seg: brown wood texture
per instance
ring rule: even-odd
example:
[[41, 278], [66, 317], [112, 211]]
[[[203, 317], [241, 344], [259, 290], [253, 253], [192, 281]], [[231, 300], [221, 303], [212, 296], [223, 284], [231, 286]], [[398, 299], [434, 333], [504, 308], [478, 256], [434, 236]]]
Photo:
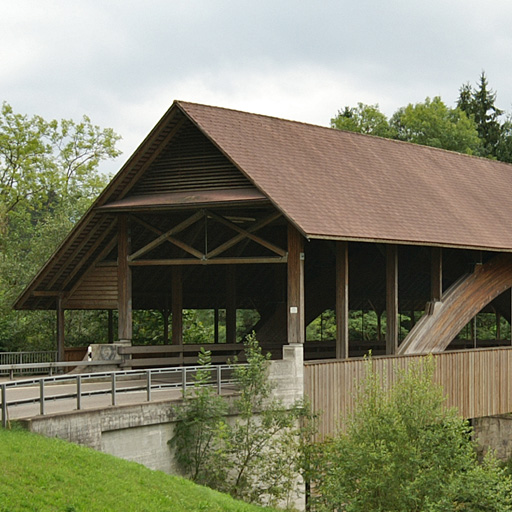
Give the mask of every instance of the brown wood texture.
[[130, 252], [130, 245], [128, 219], [126, 215], [123, 214], [119, 216], [118, 225], [118, 264], [117, 268], [118, 282], [118, 334], [119, 340], [132, 340], [132, 281], [131, 270], [128, 263], [128, 256]]
[[226, 342], [231, 344], [236, 342], [236, 307], [237, 303], [236, 290], [236, 269], [231, 266], [226, 269]]
[[443, 291], [442, 286], [442, 249], [439, 247], [432, 247], [431, 250], [431, 301], [437, 301], [441, 299]]
[[196, 345], [198, 344], [182, 345], [132, 346], [120, 347], [119, 353], [132, 356], [131, 358], [123, 362], [122, 367], [128, 367], [137, 368], [164, 366], [172, 366], [186, 364], [197, 364], [199, 351], [203, 347], [212, 353], [212, 362], [216, 364], [224, 364], [233, 360], [235, 355], [240, 362], [245, 361], [244, 350], [243, 344], [239, 344], [221, 343], [222, 344], [212, 344]]
[[[435, 369], [433, 381], [443, 387], [446, 398], [446, 407], [456, 407], [461, 415], [466, 418], [474, 418], [512, 412], [512, 385], [509, 378], [512, 371], [512, 348], [504, 347], [500, 348], [447, 352], [432, 355]], [[426, 361], [427, 355], [414, 356], [374, 357], [370, 363], [363, 359], [334, 360], [318, 362], [306, 362], [304, 375], [305, 393], [311, 403], [313, 411], [320, 413], [319, 435], [320, 439], [333, 434], [339, 429], [344, 429], [344, 422], [354, 410], [357, 402], [358, 385], [363, 381], [369, 363], [380, 374], [382, 386], [390, 386], [396, 378], [394, 368], [406, 369], [412, 364], [417, 364]]]
[[341, 359], [347, 358], [349, 354], [349, 331], [348, 327], [349, 315], [349, 271], [348, 242], [336, 242], [336, 358]]
[[172, 271], [172, 345], [183, 345], [183, 318], [182, 314], [183, 306], [183, 284], [181, 268], [173, 266]]
[[386, 245], [386, 353], [391, 355], [397, 353], [399, 324], [398, 319], [398, 254], [397, 245]]
[[64, 361], [65, 349], [65, 315], [64, 310], [62, 304], [62, 298], [58, 296], [56, 307], [56, 322], [57, 344], [57, 357], [60, 362]]
[[75, 290], [65, 299], [64, 306], [68, 309], [117, 309], [118, 293], [118, 283], [117, 266], [97, 266], [88, 273], [86, 278], [82, 280]]
[[288, 298], [287, 302], [288, 308], [287, 317], [288, 319], [287, 324], [288, 344], [304, 343], [305, 339], [304, 283], [304, 258], [303, 237], [294, 226], [288, 225]]
[[450, 287], [443, 295], [440, 301], [427, 304], [425, 313], [399, 347], [398, 353], [402, 355], [443, 351], [469, 321], [489, 303], [502, 293], [512, 286], [512, 255], [499, 255], [485, 264], [477, 264], [474, 272], [461, 278]]

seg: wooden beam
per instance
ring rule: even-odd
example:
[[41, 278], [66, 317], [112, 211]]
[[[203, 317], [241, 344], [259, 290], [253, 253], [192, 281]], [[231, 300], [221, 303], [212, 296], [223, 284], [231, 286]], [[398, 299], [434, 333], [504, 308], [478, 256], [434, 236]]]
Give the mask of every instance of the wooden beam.
[[219, 309], [216, 307], [214, 310], [214, 343], [217, 344], [219, 343]]
[[63, 296], [62, 292], [58, 291], [38, 291], [36, 290], [31, 293], [35, 297], [43, 297], [50, 298], [55, 297], [55, 298]]
[[[97, 224], [91, 231], [78, 245], [73, 252], [73, 256], [81, 252], [90, 240], [90, 238], [96, 235], [98, 231], [102, 231], [96, 243], [93, 244], [93, 251], [97, 248], [98, 244], [102, 242], [108, 234], [115, 222], [114, 218], [106, 229], [105, 227], [103, 221], [97, 223]], [[66, 265], [62, 265], [62, 266], [46, 286], [46, 287], [51, 289], [66, 269]], [[90, 258], [90, 248], [76, 265], [70, 275], [74, 276], [80, 269], [84, 261], [84, 258]], [[70, 279], [68, 275], [65, 282], [61, 287], [61, 289], [65, 289]]]
[[232, 266], [228, 266], [226, 269], [226, 343], [236, 343], [236, 306], [237, 302], [236, 291], [236, 268]]
[[[145, 161], [144, 162], [124, 188], [122, 192], [116, 199], [119, 200], [125, 197], [125, 195], [129, 192], [139, 179], [161, 153], [163, 151], [156, 151], [154, 150], [144, 154]], [[181, 128], [187, 118], [185, 116], [176, 123], [176, 124], [165, 137], [163, 140], [158, 142], [158, 148], [165, 148], [170, 141]], [[154, 135], [150, 133], [149, 137], [153, 140], [147, 140], [146, 145], [150, 147], [158, 140], [159, 133]]]
[[170, 266], [193, 265], [211, 265], [248, 264], [284, 263], [287, 263], [287, 257], [240, 257], [224, 258], [202, 259], [185, 258], [167, 259], [143, 260], [136, 260], [129, 262], [129, 266]]
[[250, 232], [250, 231], [244, 229], [227, 219], [213, 212], [207, 211], [207, 215], [237, 232], [245, 237], [250, 239], [282, 257], [286, 255], [286, 251], [279, 247]]
[[113, 262], [101, 262], [113, 249], [117, 243], [118, 239], [117, 233], [108, 243], [102, 250], [94, 260], [88, 267], [87, 269], [74, 284], [70, 291], [66, 294], [66, 300], [72, 297], [84, 280], [86, 280], [90, 273], [94, 272], [95, 268], [98, 266], [112, 266], [117, 267], [117, 261]]
[[304, 343], [305, 337], [304, 293], [304, 252], [303, 237], [294, 226], [288, 225], [288, 300], [287, 325], [288, 343]]
[[443, 291], [442, 282], [442, 249], [439, 247], [432, 247], [431, 250], [431, 301], [437, 301], [441, 300], [442, 295]]
[[[129, 256], [129, 261], [133, 261], [140, 256], [152, 250], [166, 241], [172, 242], [182, 248], [182, 245], [178, 245], [177, 240], [171, 236], [182, 231], [199, 220], [204, 216], [204, 211], [200, 210], [176, 226], [166, 232], [163, 233], [151, 242], [146, 245]], [[181, 244], [186, 245], [182, 241]], [[187, 252], [190, 252], [187, 248]], [[200, 253], [201, 256], [204, 256]]]
[[130, 250], [130, 242], [128, 220], [126, 214], [120, 214], [118, 222], [118, 336], [120, 341], [127, 341], [131, 343], [132, 335], [132, 282], [131, 269], [128, 263], [128, 257]]
[[181, 267], [173, 267], [172, 272], [172, 306], [171, 304], [172, 312], [172, 345], [183, 345], [183, 325], [182, 320], [183, 298], [182, 275]]
[[163, 319], [163, 342], [166, 346], [169, 342], [169, 321], [170, 311], [168, 308], [164, 308], [161, 312]]
[[112, 344], [114, 341], [114, 337], [113, 316], [113, 310], [109, 309], [108, 312], [108, 343]]
[[388, 244], [386, 251], [386, 354], [391, 355], [396, 353], [398, 348], [398, 332], [399, 328], [398, 315], [398, 255], [397, 246], [393, 244]]
[[58, 296], [56, 303], [56, 321], [57, 343], [57, 357], [59, 362], [63, 362], [65, 358], [65, 317], [64, 310], [62, 304], [62, 298]]
[[[73, 270], [67, 277], [62, 285], [62, 289], [65, 289], [75, 276], [77, 272], [81, 270], [83, 265], [89, 260], [108, 235], [110, 235], [115, 223], [116, 222], [112, 222], [102, 235], [98, 239], [84, 255]], [[107, 242], [107, 247], [110, 247], [109, 252], [113, 249], [112, 239], [110, 242]], [[103, 250], [101, 254], [104, 254], [105, 250]], [[85, 273], [88, 272], [86, 268]], [[116, 238], [115, 236], [112, 238]]]
[[[234, 237], [206, 254], [206, 258], [212, 258], [232, 247], [238, 243], [242, 240], [246, 238], [246, 234], [239, 234]], [[271, 223], [282, 215], [280, 212], [275, 212], [270, 215], [252, 225], [245, 230], [248, 233], [252, 233]]]
[[349, 313], [349, 271], [348, 246], [348, 242], [336, 242], [336, 359], [344, 359], [349, 357], [349, 331], [348, 327]]

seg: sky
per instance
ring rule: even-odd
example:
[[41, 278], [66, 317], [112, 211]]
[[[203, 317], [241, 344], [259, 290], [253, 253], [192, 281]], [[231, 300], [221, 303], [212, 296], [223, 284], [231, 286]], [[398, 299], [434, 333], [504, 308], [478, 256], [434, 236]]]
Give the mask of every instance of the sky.
[[37, 114], [47, 119], [79, 119], [85, 114], [100, 127], [110, 127], [123, 137], [119, 145], [124, 155], [104, 167], [109, 173], [119, 169], [175, 99], [225, 107], [328, 126], [331, 118], [346, 105], [354, 106], [359, 102], [378, 105], [388, 117], [399, 107], [439, 95], [450, 107], [455, 105], [461, 85], [468, 82], [475, 85], [484, 70], [492, 89], [497, 92], [497, 106], [512, 113], [512, 1], [506, 0], [194, 0], [0, 0], [0, 100], [9, 103], [16, 112], [30, 116]]

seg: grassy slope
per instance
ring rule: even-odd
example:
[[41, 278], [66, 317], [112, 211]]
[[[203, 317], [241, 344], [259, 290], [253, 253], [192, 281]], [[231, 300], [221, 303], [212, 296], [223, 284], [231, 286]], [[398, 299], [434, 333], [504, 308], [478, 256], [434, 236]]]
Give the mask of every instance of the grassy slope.
[[256, 512], [264, 509], [238, 502], [227, 496], [194, 484], [186, 480], [148, 469], [138, 464], [126, 461], [82, 447], [54, 439], [49, 439], [22, 431], [9, 431], [0, 429], [0, 512], [27, 511], [105, 512], [110, 511], [149, 511]]

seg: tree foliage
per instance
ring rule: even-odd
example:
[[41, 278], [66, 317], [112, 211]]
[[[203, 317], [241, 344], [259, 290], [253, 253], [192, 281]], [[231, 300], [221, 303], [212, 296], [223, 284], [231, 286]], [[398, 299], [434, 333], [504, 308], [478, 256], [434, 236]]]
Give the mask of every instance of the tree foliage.
[[431, 98], [427, 97], [424, 102], [408, 105], [400, 108], [388, 119], [379, 109], [378, 105], [368, 105], [360, 103], [355, 107], [345, 106], [331, 121], [331, 127], [338, 129], [374, 135], [416, 143], [464, 153], [493, 158], [507, 162], [512, 162], [512, 119], [509, 114], [501, 121], [504, 112], [496, 106], [496, 93], [489, 87], [486, 75], [483, 71], [476, 88], [467, 83], [462, 85], [459, 91], [459, 97], [455, 108], [448, 107], [439, 96]]
[[502, 135], [502, 125], [499, 119], [503, 112], [502, 110], [496, 107], [496, 92], [489, 88], [488, 82], [484, 72], [482, 72], [479, 81], [478, 85], [475, 89], [468, 83], [462, 85], [459, 92], [458, 107], [474, 120], [482, 143], [482, 156], [497, 157], [500, 152], [499, 145], [503, 144]]
[[232, 412], [237, 415], [235, 419], [227, 420], [222, 415], [218, 396], [214, 399], [206, 389], [194, 391], [194, 395], [186, 396], [182, 409], [177, 411], [180, 422], [170, 443], [174, 448], [184, 473], [199, 482], [243, 500], [268, 505], [290, 503], [295, 496], [299, 473], [305, 475], [307, 458], [301, 450], [306, 434], [311, 438], [312, 426], [311, 419], [304, 404], [298, 403], [290, 409], [272, 397], [272, 386], [268, 379], [269, 356], [263, 354], [254, 335], [249, 335], [244, 343], [247, 365], [237, 365], [233, 371], [239, 394], [234, 402]]
[[431, 361], [422, 368], [419, 364], [404, 372], [394, 369], [397, 379], [389, 394], [382, 387], [382, 377], [372, 370], [370, 360], [367, 366], [367, 375], [358, 397], [356, 411], [347, 425], [346, 433], [340, 434], [329, 443], [321, 461], [321, 470], [316, 479], [321, 503], [319, 509], [351, 512], [384, 511], [406, 512], [423, 511], [512, 511], [511, 481], [492, 458], [487, 458], [482, 464], [478, 463], [469, 425], [452, 410], [445, 408], [442, 389], [432, 384], [433, 365]]
[[[100, 173], [99, 166], [102, 161], [119, 156], [116, 144], [120, 137], [111, 129], [100, 129], [85, 115], [79, 123], [72, 120], [48, 121], [39, 116], [30, 117], [16, 113], [9, 104], [3, 103], [0, 112], [0, 348], [11, 349], [50, 348], [54, 327], [54, 317], [46, 312], [11, 312], [11, 306], [13, 301], [93, 201], [108, 181], [108, 177]], [[99, 316], [94, 312], [82, 312], [82, 317], [92, 319]], [[92, 327], [95, 321], [82, 323]]]
[[374, 105], [367, 105], [360, 102], [356, 107], [350, 107], [346, 106], [343, 110], [338, 111], [338, 115], [331, 119], [331, 127], [336, 129], [349, 131], [390, 138], [394, 138], [395, 134], [386, 117], [379, 109], [378, 104]]
[[411, 104], [401, 108], [392, 116], [390, 123], [395, 130], [397, 139], [409, 142], [426, 145], [469, 154], [477, 153], [481, 144], [475, 125], [460, 108], [452, 109], [446, 106], [439, 96], [432, 99], [426, 98], [423, 103]]
[[174, 451], [176, 461], [185, 475], [189, 476], [192, 480], [198, 483], [207, 483], [210, 479], [210, 466], [215, 438], [219, 424], [223, 421], [228, 407], [227, 403], [221, 396], [217, 394], [216, 389], [208, 385], [212, 380], [213, 366], [211, 362], [211, 352], [202, 348], [198, 358], [198, 365], [204, 367], [195, 373], [192, 389], [184, 390], [183, 405], [175, 407], [176, 421], [174, 436], [169, 442]]

